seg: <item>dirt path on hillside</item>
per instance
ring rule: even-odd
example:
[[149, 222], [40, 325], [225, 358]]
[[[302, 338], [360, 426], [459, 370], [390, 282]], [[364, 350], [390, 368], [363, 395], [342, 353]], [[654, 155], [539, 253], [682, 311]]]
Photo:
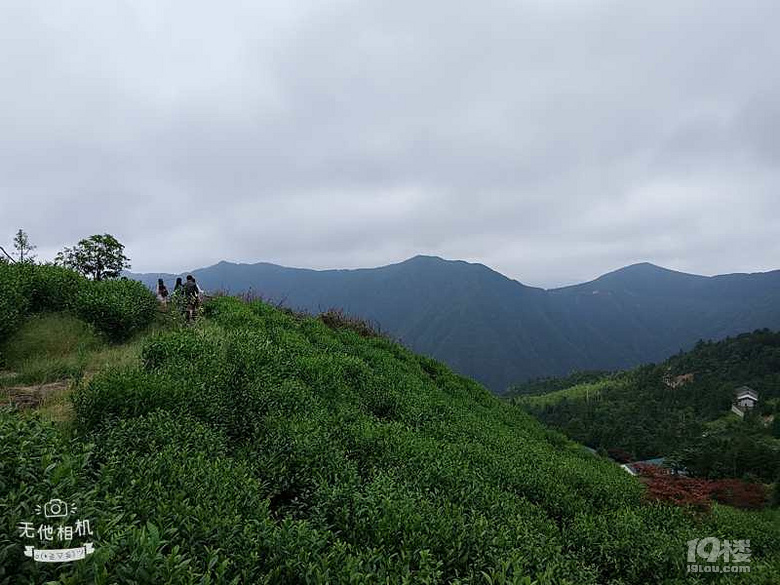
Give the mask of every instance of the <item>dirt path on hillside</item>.
[[70, 382], [66, 380], [43, 384], [13, 386], [0, 389], [0, 403], [5, 404], [13, 404], [21, 409], [34, 408], [38, 408], [46, 401], [68, 390]]

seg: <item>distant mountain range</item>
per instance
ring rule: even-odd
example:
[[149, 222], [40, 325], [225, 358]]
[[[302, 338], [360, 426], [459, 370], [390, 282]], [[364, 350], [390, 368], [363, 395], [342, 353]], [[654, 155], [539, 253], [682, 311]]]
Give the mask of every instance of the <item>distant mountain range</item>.
[[[677, 272], [646, 263], [625, 267], [583, 284], [548, 290], [526, 286], [481, 264], [445, 260], [437, 257], [417, 256], [403, 262], [376, 268], [348, 270], [314, 270], [283, 267], [269, 263], [243, 264], [224, 262], [191, 272], [204, 290], [253, 291], [272, 301], [283, 302], [288, 307], [316, 312], [335, 307], [379, 323], [384, 330], [415, 351], [443, 360], [457, 371], [480, 381], [498, 393], [511, 384], [538, 377], [561, 375], [577, 370], [613, 370], [661, 360], [681, 350], [690, 349], [698, 339], [716, 339], [760, 328], [780, 329], [780, 270], [765, 273], [737, 274], [707, 277]], [[163, 277], [170, 288], [177, 274], [126, 274], [153, 287]]]

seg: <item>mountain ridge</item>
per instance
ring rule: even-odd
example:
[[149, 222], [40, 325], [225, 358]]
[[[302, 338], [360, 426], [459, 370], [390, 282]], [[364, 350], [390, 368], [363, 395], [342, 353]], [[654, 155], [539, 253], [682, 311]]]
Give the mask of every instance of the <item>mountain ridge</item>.
[[[566, 374], [576, 370], [620, 369], [666, 358], [702, 339], [716, 339], [765, 327], [780, 329], [780, 271], [710, 276], [688, 274], [645, 263], [633, 264], [580, 284], [550, 289], [528, 286], [480, 263], [418, 255], [403, 261], [374, 268], [318, 270], [286, 267], [270, 263], [239, 264], [225, 261], [191, 272], [205, 290], [252, 291], [269, 300], [310, 312], [321, 312], [334, 307], [378, 323], [382, 328], [414, 350], [443, 360], [460, 373], [475, 378], [498, 392], [511, 384], [536, 377]], [[157, 278], [174, 279], [176, 274], [127, 274], [153, 287]]]
[[407, 265], [417, 262], [433, 260], [441, 263], [481, 268], [499, 275], [508, 280], [526, 287], [550, 292], [568, 289], [594, 283], [611, 276], [635, 273], [641, 270], [652, 271], [658, 274], [678, 275], [682, 277], [690, 277], [707, 280], [751, 276], [780, 275], [780, 269], [750, 272], [734, 272], [712, 275], [702, 275], [673, 269], [658, 265], [648, 261], [636, 262], [604, 273], [594, 278], [578, 283], [553, 287], [546, 287], [530, 285], [502, 273], [483, 263], [456, 259], [448, 259], [436, 255], [418, 254], [403, 260], [371, 267], [341, 268], [314, 268], [295, 266], [289, 266], [266, 261], [252, 262], [239, 262], [227, 260], [221, 260], [213, 264], [180, 272], [146, 272], [124, 271], [124, 275], [132, 278], [145, 280], [153, 276], [158, 277], [173, 278], [220, 267], [270, 267], [288, 270], [304, 271], [314, 273], [348, 273], [379, 270], [398, 266]]

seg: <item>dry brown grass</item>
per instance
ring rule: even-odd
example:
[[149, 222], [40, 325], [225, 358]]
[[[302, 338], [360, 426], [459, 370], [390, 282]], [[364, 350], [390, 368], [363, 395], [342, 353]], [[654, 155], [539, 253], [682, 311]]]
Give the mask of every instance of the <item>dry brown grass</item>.
[[317, 318], [332, 329], [346, 329], [354, 331], [363, 337], [387, 337], [381, 331], [378, 325], [367, 320], [346, 314], [342, 309], [333, 308], [321, 313]]
[[36, 410], [48, 419], [61, 422], [71, 420], [72, 416], [72, 406], [69, 399], [72, 383], [66, 380], [49, 383], [13, 386], [0, 390], [0, 404], [11, 404], [22, 410]]

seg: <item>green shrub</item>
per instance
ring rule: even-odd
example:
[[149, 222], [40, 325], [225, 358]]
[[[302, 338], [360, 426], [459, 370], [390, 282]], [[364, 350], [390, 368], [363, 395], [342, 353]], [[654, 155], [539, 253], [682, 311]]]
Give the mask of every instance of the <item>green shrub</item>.
[[122, 279], [123, 280], [89, 281], [79, 292], [76, 302], [76, 309], [79, 316], [92, 324], [111, 341], [118, 342], [124, 341], [151, 323], [157, 313], [157, 303], [154, 295], [146, 286], [137, 281]]
[[89, 517], [93, 511], [90, 506], [95, 500], [86, 469], [91, 455], [92, 445], [68, 439], [54, 424], [43, 421], [39, 416], [22, 417], [10, 409], [0, 406], [0, 585], [53, 582], [58, 579], [61, 566], [33, 562], [24, 555], [24, 544], [30, 544], [19, 537], [18, 524], [35, 520], [34, 507], [56, 497], [80, 503], [82, 517]]
[[62, 311], [74, 309], [80, 290], [89, 283], [86, 279], [74, 271], [60, 266], [52, 265], [35, 265], [32, 272], [32, 284], [30, 292], [30, 311], [34, 313], [46, 311]]
[[[29, 311], [30, 303], [28, 292], [30, 287], [29, 282], [29, 273], [19, 269], [18, 265], [0, 262], [0, 343], [9, 337], [19, 326]], [[0, 354], [0, 363], [2, 359]]]
[[187, 329], [178, 331], [161, 333], [146, 339], [142, 351], [142, 360], [145, 368], [150, 371], [167, 369], [177, 364], [182, 365], [196, 365], [206, 358], [211, 357], [218, 348], [199, 332], [193, 329]]
[[89, 430], [110, 424], [113, 420], [142, 415], [158, 409], [188, 413], [194, 417], [226, 431], [235, 436], [245, 434], [252, 426], [248, 414], [261, 407], [261, 400], [254, 398], [242, 372], [230, 354], [227, 340], [216, 341], [200, 330], [186, 329], [155, 335], [146, 341], [142, 350], [143, 369], [133, 368], [118, 368], [106, 370], [93, 377], [87, 384], [77, 389], [73, 397], [77, 419], [83, 428]]
[[98, 429], [111, 424], [120, 419], [143, 415], [158, 409], [174, 410], [181, 404], [184, 397], [183, 380], [148, 373], [131, 367], [110, 369], [95, 376], [87, 384], [77, 388], [72, 397], [77, 422], [80, 428], [86, 431]]
[[28, 263], [16, 264], [0, 262], [0, 343], [9, 337], [21, 324], [29, 314], [47, 311], [65, 311], [74, 309], [79, 292], [88, 282], [72, 270], [52, 265], [37, 265]]
[[266, 322], [262, 317], [267, 305], [259, 301], [250, 303], [244, 302], [235, 297], [222, 296], [214, 298], [205, 303], [203, 307], [203, 314], [214, 322], [227, 329], [251, 328], [256, 331], [266, 329]]

